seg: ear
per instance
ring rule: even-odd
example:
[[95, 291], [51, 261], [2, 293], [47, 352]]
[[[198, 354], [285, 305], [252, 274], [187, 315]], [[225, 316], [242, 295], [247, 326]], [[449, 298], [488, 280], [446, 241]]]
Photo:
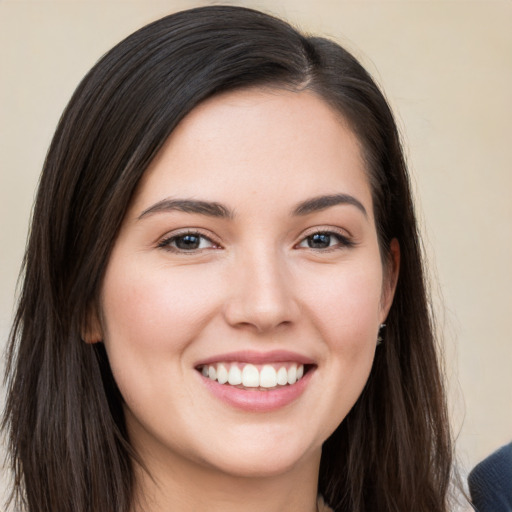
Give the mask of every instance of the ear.
[[100, 316], [95, 305], [91, 304], [87, 309], [86, 318], [84, 321], [84, 326], [82, 327], [81, 334], [82, 340], [86, 343], [91, 344], [101, 342], [103, 339], [103, 331], [100, 320]]
[[388, 260], [385, 265], [384, 272], [381, 306], [381, 323], [384, 323], [392, 304], [398, 280], [400, 265], [400, 247], [397, 239], [393, 238], [390, 243]]

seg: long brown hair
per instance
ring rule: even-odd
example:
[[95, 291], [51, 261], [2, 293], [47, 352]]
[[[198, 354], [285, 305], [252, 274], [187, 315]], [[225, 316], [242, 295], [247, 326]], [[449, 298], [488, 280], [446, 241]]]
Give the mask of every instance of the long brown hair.
[[134, 454], [127, 439], [121, 397], [115, 383], [102, 344], [85, 344], [80, 337], [92, 307], [96, 307], [106, 265], [130, 199], [143, 173], [180, 120], [204, 99], [223, 91], [246, 87], [267, 86], [312, 90], [343, 115], [360, 140], [365, 156], [383, 262], [387, 259], [390, 240], [398, 239], [401, 251], [401, 266], [395, 298], [388, 317], [384, 343], [379, 347], [367, 385], [350, 413], [323, 446], [318, 490], [337, 512], [446, 512], [452, 453], [444, 393], [426, 288], [419, 240], [406, 167], [394, 118], [379, 88], [353, 56], [331, 40], [304, 36], [283, 21], [246, 8], [216, 6], [183, 11], [150, 24], [125, 39], [103, 57], [81, 82], [62, 116], [46, 158], [35, 205], [23, 270], [24, 281], [8, 349], [7, 377], [8, 395], [3, 424], [8, 431], [10, 456], [15, 475], [14, 500], [24, 511], [35, 512], [128, 512], [132, 503]]

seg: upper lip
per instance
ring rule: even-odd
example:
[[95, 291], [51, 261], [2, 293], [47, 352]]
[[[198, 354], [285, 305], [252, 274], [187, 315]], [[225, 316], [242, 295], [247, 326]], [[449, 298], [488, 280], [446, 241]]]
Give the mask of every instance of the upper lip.
[[294, 362], [311, 365], [316, 364], [314, 360], [301, 354], [295, 352], [283, 350], [276, 350], [264, 352], [252, 351], [239, 351], [220, 354], [198, 361], [195, 366], [202, 366], [222, 362], [241, 362], [253, 364], [261, 364], [277, 362]]

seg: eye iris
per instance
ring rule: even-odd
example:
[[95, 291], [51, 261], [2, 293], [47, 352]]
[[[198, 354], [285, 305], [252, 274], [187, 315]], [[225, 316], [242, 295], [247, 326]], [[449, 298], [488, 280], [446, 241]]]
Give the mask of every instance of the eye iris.
[[330, 246], [331, 239], [331, 235], [324, 233], [317, 233], [308, 237], [308, 246], [311, 248], [326, 248]]
[[192, 234], [188, 234], [176, 238], [175, 243], [177, 248], [183, 250], [190, 250], [197, 249], [200, 244], [200, 237], [196, 235]]

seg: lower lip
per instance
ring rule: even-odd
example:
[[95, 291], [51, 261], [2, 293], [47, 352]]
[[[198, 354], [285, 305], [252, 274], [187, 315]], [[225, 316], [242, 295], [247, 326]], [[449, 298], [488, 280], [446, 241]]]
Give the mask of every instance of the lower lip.
[[309, 383], [314, 372], [314, 368], [312, 368], [299, 380], [294, 384], [281, 387], [273, 390], [263, 391], [250, 389], [246, 390], [225, 384], [221, 384], [199, 374], [203, 382], [212, 394], [213, 394], [222, 401], [233, 407], [250, 412], [268, 412], [276, 410], [290, 404], [296, 400], [302, 395]]

